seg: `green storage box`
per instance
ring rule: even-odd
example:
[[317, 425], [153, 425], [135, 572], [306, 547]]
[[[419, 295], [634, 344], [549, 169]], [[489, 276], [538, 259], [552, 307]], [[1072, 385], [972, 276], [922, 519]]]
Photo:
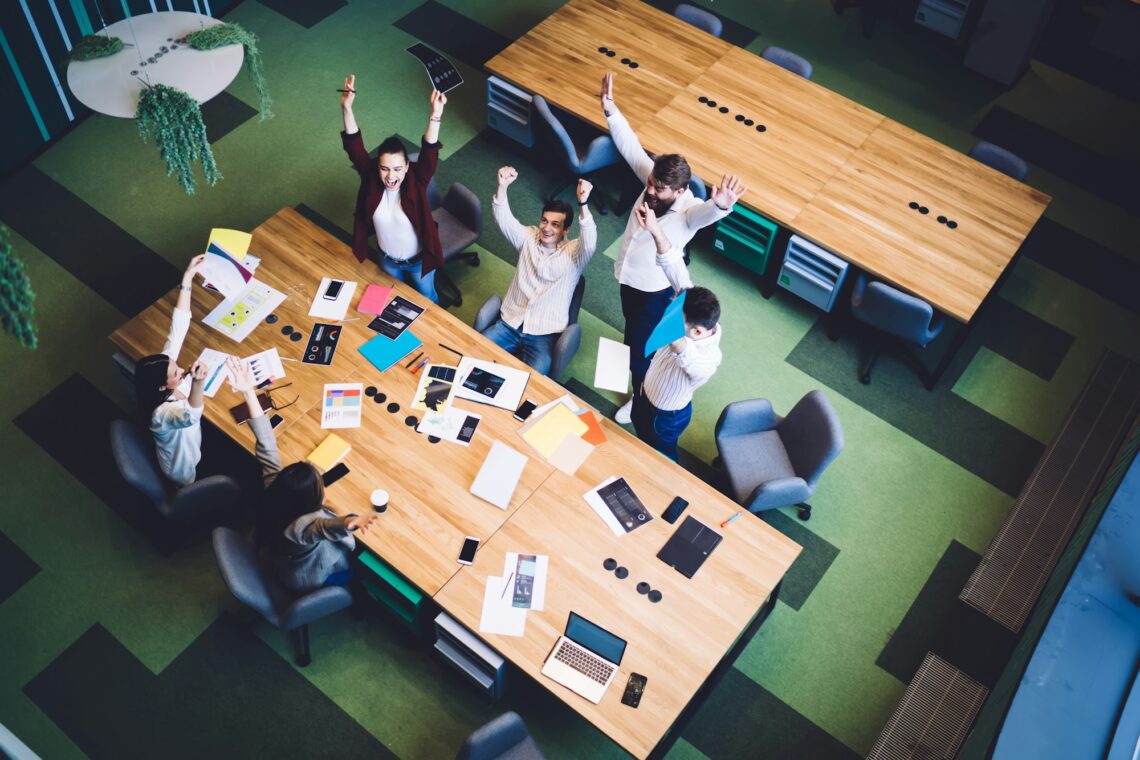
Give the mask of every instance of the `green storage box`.
[[719, 221], [715, 230], [713, 242], [714, 249], [762, 277], [765, 270], [778, 227], [775, 223], [738, 204], [734, 212]]
[[426, 603], [429, 598], [379, 557], [366, 549], [357, 557], [364, 570], [361, 574], [361, 582], [367, 592], [379, 602], [389, 609], [413, 630], [420, 630], [423, 623], [423, 614], [427, 607]]

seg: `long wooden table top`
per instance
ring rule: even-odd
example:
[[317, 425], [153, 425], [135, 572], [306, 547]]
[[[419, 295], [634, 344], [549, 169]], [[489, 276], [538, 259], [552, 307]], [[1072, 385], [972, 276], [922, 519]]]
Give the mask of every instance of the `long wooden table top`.
[[[606, 437], [572, 478], [554, 469], [519, 437], [512, 412], [460, 399], [453, 403], [483, 418], [469, 448], [443, 440], [434, 444], [406, 424], [410, 403], [419, 379], [399, 363], [381, 374], [356, 349], [374, 336], [364, 319], [346, 323], [331, 366], [285, 362], [287, 388], [273, 394], [278, 403], [299, 400], [282, 412], [287, 422], [276, 431], [284, 464], [304, 458], [332, 431], [350, 443], [349, 474], [328, 488], [326, 501], [338, 513], [368, 513], [370, 491], [382, 487], [390, 493], [390, 507], [366, 534], [356, 536], [465, 625], [635, 755], [644, 756], [657, 744], [790, 567], [801, 547], [750, 514], [722, 530], [716, 526], [740, 507], [600, 415]], [[185, 367], [207, 346], [243, 357], [275, 346], [282, 357], [299, 359], [305, 343], [288, 339], [280, 329], [288, 324], [307, 336], [316, 320], [306, 315], [322, 276], [358, 281], [354, 307], [368, 281], [393, 286], [403, 297], [429, 307], [410, 327], [434, 362], [454, 365], [459, 359], [441, 345], [525, 370], [525, 366], [442, 309], [424, 303], [422, 297], [369, 263], [358, 266], [348, 247], [289, 208], [282, 210], [254, 230], [251, 252], [263, 258], [255, 277], [287, 294], [274, 325], [261, 324], [240, 344], [200, 322], [221, 297], [195, 286], [192, 295], [193, 321], [179, 359]], [[617, 539], [581, 497], [613, 474], [626, 478], [655, 517], [679, 494], [691, 503], [687, 511], [726, 536], [693, 580], [688, 580], [654, 558], [674, 528], [659, 519]], [[571, 609], [629, 640], [621, 674], [597, 707], [538, 674]], [[542, 553], [551, 556], [545, 611], [528, 613], [527, 636], [519, 638], [477, 634], [485, 577], [499, 574], [507, 551]], [[529, 458], [508, 510], [501, 510], [469, 494], [469, 487], [494, 440], [500, 440]], [[366, 399], [361, 428], [328, 431], [320, 428], [320, 402], [325, 382], [360, 382], [386, 396], [382, 404]], [[112, 342], [134, 359], [161, 350], [178, 290], [174, 290], [111, 334]], [[241, 401], [239, 396], [224, 388], [206, 403], [206, 419], [252, 451], [253, 434], [234, 423], [228, 409]], [[636, 721], [619, 702], [627, 674], [633, 670], [650, 678]], [[525, 395], [541, 404], [564, 395], [566, 390], [550, 379], [532, 374]], [[455, 560], [466, 534], [484, 540], [473, 567], [459, 566]], [[630, 569], [630, 576], [621, 582], [600, 563], [611, 556]], [[635, 590], [642, 579], [665, 595], [654, 605]]]
[[[622, 110], [635, 130], [645, 123], [732, 46], [664, 12], [636, 0], [573, 0], [486, 63], [488, 70], [530, 92], [540, 94], [550, 102], [605, 130], [606, 126], [599, 99], [601, 77], [607, 71], [620, 72], [618, 84]], [[683, 45], [677, 44], [680, 36], [686, 38]]]

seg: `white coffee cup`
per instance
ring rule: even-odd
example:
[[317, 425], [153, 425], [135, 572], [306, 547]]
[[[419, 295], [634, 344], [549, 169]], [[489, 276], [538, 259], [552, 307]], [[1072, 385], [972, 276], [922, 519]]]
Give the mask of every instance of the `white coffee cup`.
[[372, 505], [377, 512], [383, 512], [387, 509], [389, 501], [389, 493], [383, 489], [376, 489], [371, 494], [370, 498]]

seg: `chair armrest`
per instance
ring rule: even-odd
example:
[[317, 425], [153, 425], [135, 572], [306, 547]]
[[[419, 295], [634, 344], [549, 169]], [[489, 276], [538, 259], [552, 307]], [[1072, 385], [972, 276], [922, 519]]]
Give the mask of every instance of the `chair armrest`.
[[719, 444], [722, 439], [740, 435], [767, 431], [776, 428], [780, 420], [773, 410], [770, 402], [765, 399], [751, 399], [730, 403], [724, 408], [715, 426], [715, 436]]
[[218, 509], [228, 507], [237, 502], [241, 495], [241, 488], [234, 479], [223, 475], [215, 475], [198, 480], [180, 489], [171, 500], [171, 508], [168, 517], [179, 519], [186, 519]]
[[552, 364], [547, 376], [557, 381], [574, 357], [579, 349], [581, 336], [581, 327], [577, 324], [570, 324], [560, 335], [553, 348], [552, 355]]
[[812, 490], [802, 478], [796, 477], [774, 479], [761, 484], [755, 488], [746, 503], [748, 509], [753, 512], [788, 506], [802, 502], [810, 497]]
[[496, 294], [491, 294], [479, 309], [474, 319], [473, 326], [475, 330], [481, 333], [490, 327], [496, 320], [499, 316], [502, 302], [500, 297]]
[[285, 630], [291, 630], [351, 606], [352, 597], [348, 589], [338, 586], [328, 586], [312, 591], [297, 599], [282, 612], [280, 629]]
[[610, 135], [601, 135], [590, 142], [580, 161], [581, 174], [588, 174], [619, 162], [621, 157]]

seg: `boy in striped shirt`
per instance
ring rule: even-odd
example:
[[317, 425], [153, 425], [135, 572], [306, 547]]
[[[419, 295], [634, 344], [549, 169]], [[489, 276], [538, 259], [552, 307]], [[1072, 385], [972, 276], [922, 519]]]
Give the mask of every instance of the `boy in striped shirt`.
[[677, 444], [680, 436], [691, 420], [693, 392], [712, 377], [722, 360], [720, 345], [723, 329], [719, 323], [720, 307], [716, 296], [704, 287], [687, 288], [683, 311], [685, 335], [672, 343], [657, 350], [653, 356], [640, 391], [633, 399], [632, 420], [638, 437], [676, 462], [678, 458]]

